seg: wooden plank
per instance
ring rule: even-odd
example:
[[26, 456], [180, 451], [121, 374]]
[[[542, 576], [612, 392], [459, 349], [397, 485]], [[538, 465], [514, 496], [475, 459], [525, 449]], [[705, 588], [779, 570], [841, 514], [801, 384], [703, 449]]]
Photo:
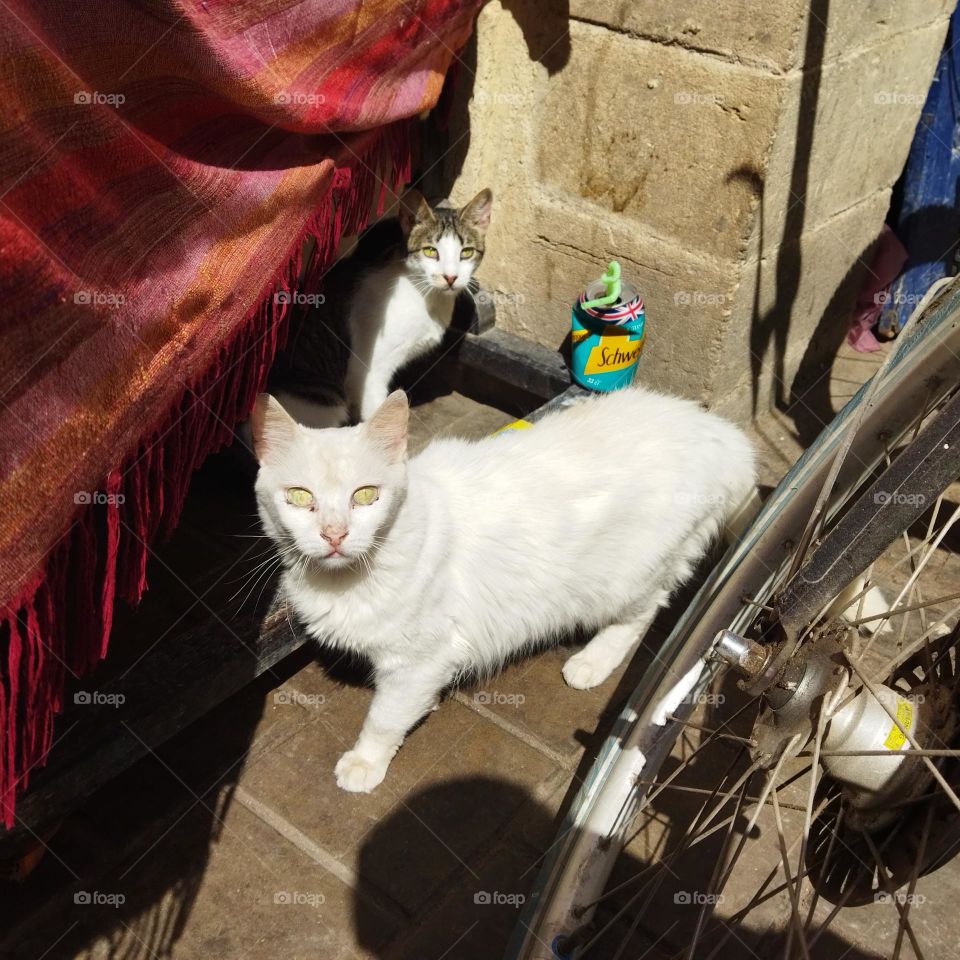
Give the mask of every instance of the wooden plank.
[[570, 374], [565, 361], [559, 352], [500, 330], [493, 329], [479, 335], [465, 333], [452, 359], [456, 389], [479, 401], [509, 409], [519, 404], [528, 410], [553, 398], [571, 385]]

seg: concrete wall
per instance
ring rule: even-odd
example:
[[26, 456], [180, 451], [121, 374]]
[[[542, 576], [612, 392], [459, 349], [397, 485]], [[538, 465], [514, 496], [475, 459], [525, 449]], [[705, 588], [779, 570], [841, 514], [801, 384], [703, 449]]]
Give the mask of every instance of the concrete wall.
[[559, 345], [568, 329], [570, 305], [579, 290], [615, 256], [640, 288], [648, 308], [649, 338], [640, 376], [643, 382], [687, 395], [739, 417], [788, 395], [801, 356], [832, 351], [842, 338], [852, 299], [888, 206], [890, 189], [901, 171], [945, 34], [951, 0], [863, 0], [859, 2], [736, 0], [570, 0], [568, 11], [556, 0], [493, 0], [481, 13], [475, 39], [461, 70], [446, 154], [426, 183], [459, 201], [490, 185], [496, 202], [481, 279], [498, 297], [498, 326], [550, 345]]

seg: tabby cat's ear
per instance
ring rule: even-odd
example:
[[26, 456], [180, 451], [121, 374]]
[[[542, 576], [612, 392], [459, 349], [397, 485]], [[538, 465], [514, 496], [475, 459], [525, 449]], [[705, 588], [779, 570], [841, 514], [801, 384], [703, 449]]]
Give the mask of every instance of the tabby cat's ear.
[[399, 462], [405, 458], [407, 449], [409, 410], [408, 400], [403, 390], [396, 390], [390, 394], [364, 424], [364, 429], [368, 437], [384, 451], [391, 462]]
[[460, 212], [460, 219], [471, 225], [481, 233], [485, 232], [489, 225], [492, 207], [492, 192], [488, 187], [478, 193]]
[[251, 415], [250, 422], [255, 456], [260, 463], [291, 443], [295, 439], [297, 432], [297, 424], [276, 399], [269, 394], [261, 393], [257, 398]]
[[434, 213], [427, 201], [418, 190], [410, 188], [400, 197], [399, 215], [401, 226], [405, 236], [408, 236], [416, 223], [428, 223], [436, 220]]

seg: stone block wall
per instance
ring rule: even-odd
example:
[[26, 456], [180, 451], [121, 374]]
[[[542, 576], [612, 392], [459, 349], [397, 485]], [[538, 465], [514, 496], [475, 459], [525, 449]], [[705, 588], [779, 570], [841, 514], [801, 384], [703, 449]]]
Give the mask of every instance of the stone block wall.
[[747, 0], [568, 0], [494, 0], [483, 9], [461, 73], [443, 157], [428, 177], [426, 186], [462, 201], [489, 185], [496, 198], [481, 279], [497, 297], [498, 326], [554, 347], [560, 344], [569, 327], [570, 306], [578, 291], [614, 257], [640, 289], [649, 310], [649, 339], [640, 374], [642, 382], [695, 398], [740, 419], [789, 395], [801, 358], [836, 349], [905, 159], [942, 44], [952, 4], [947, 0], [863, 0], [857, 3]]

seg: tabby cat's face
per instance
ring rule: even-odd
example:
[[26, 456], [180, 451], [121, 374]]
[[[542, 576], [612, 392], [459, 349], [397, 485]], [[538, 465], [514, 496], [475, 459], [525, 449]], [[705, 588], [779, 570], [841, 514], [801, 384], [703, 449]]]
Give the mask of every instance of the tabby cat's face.
[[486, 188], [460, 210], [443, 205], [432, 208], [418, 191], [410, 189], [401, 198], [400, 219], [407, 241], [407, 265], [427, 282], [428, 288], [455, 294], [467, 286], [483, 257], [485, 232], [489, 224], [492, 205], [492, 192]]

